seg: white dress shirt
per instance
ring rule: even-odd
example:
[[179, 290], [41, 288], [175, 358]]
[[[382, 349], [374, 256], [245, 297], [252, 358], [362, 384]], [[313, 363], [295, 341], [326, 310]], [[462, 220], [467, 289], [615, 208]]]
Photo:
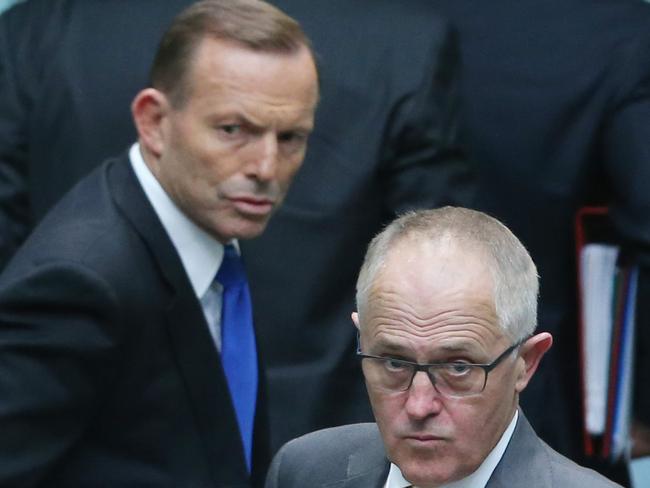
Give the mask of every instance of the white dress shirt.
[[[478, 469], [468, 476], [460, 480], [443, 485], [439, 488], [485, 488], [494, 470], [501, 459], [506, 449], [514, 431], [518, 417], [518, 412], [516, 409], [513, 418], [507, 428], [502, 435], [499, 441], [485, 459]], [[404, 488], [412, 486], [403, 476], [399, 468], [395, 465], [391, 463], [390, 469], [385, 488]]]
[[139, 144], [137, 143], [130, 148], [129, 155], [132, 167], [148, 199], [170, 238], [179, 255], [195, 294], [200, 302], [214, 342], [217, 350], [221, 350], [221, 337], [220, 328], [222, 293], [222, 286], [214, 280], [223, 259], [224, 247], [221, 243], [197, 225], [184, 214], [171, 199], [147, 166], [141, 154]]

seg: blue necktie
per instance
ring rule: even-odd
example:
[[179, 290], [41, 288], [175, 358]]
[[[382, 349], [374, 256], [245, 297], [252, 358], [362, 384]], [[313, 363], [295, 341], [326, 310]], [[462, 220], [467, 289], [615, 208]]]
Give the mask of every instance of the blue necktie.
[[215, 278], [223, 287], [221, 324], [222, 346], [221, 355], [222, 364], [227, 380], [241, 435], [248, 471], [251, 472], [253, 436], [258, 380], [257, 358], [250, 293], [243, 264], [235, 248], [230, 244], [225, 246], [223, 261]]

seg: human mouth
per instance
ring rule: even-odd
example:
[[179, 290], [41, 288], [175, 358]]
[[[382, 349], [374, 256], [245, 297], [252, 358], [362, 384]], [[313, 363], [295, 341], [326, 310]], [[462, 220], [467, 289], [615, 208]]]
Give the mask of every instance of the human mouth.
[[405, 437], [406, 440], [417, 445], [431, 445], [445, 441], [445, 438], [439, 436], [433, 435], [429, 435], [421, 434], [419, 435], [410, 435]]
[[274, 205], [274, 201], [268, 198], [249, 196], [240, 196], [236, 197], [231, 197], [230, 200], [235, 208], [241, 213], [244, 214], [256, 216], [264, 216], [270, 213], [273, 209]]

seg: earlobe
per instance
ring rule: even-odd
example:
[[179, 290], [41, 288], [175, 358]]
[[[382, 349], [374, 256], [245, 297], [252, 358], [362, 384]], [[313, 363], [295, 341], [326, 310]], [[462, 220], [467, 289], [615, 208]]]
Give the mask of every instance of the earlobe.
[[154, 157], [159, 158], [164, 148], [164, 129], [163, 125], [169, 109], [169, 105], [167, 99], [163, 93], [153, 88], [146, 88], [138, 93], [131, 105], [131, 109], [134, 121], [138, 134], [140, 143], [145, 151], [151, 153]]
[[521, 346], [520, 353], [520, 361], [523, 362], [519, 371], [516, 383], [516, 390], [520, 394], [525, 388], [535, 372], [543, 356], [551, 347], [553, 340], [551, 334], [544, 332], [535, 335], [531, 337]]

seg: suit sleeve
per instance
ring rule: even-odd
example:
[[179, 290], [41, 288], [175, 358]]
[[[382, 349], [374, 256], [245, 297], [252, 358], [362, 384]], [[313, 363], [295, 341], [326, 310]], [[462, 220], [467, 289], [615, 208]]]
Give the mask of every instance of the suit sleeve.
[[0, 487], [29, 487], [38, 485], [50, 469], [70, 451], [102, 404], [120, 364], [118, 358], [120, 321], [116, 296], [109, 285], [95, 273], [83, 267], [66, 263], [47, 263], [16, 276], [11, 266], [5, 271], [0, 288], [0, 433]]
[[[460, 75], [460, 62], [457, 35], [446, 23], [440, 22], [431, 30], [436, 33], [427, 52], [426, 63], [418, 83], [402, 98], [394, 109], [387, 131], [381, 164], [381, 178], [384, 189], [386, 218], [392, 218], [403, 211], [414, 208], [429, 208], [447, 204], [465, 206], [472, 206], [475, 189], [474, 172], [464, 155], [459, 143]], [[400, 73], [400, 68], [394, 71]]]
[[266, 477], [265, 488], [277, 488], [283, 486], [280, 482], [280, 470], [282, 462], [286, 448], [282, 448], [275, 456], [270, 467]]
[[613, 201], [611, 205], [614, 222], [618, 229], [640, 255], [640, 271], [637, 304], [637, 345], [635, 371], [636, 376], [634, 388], [635, 396], [634, 408], [637, 419], [650, 427], [650, 329], [650, 98], [650, 32], [645, 32], [640, 39], [626, 47], [620, 58], [624, 63], [617, 71], [620, 90], [616, 105], [605, 127], [603, 138], [605, 171], [612, 185]]
[[[26, 188], [27, 182], [27, 151], [28, 101], [23, 91], [26, 86], [21, 86], [18, 73], [19, 69], [18, 56], [28, 50], [25, 37], [19, 39], [14, 35], [19, 33], [18, 26], [22, 26], [25, 31], [29, 30], [26, 17], [26, 5], [20, 5], [0, 16], [0, 269], [2, 269], [26, 235], [28, 227], [28, 208]], [[23, 64], [30, 64], [28, 60], [34, 60], [31, 56], [23, 57]]]
[[[301, 438], [287, 442], [274, 457], [266, 477], [265, 488], [285, 488], [309, 486], [311, 483], [314, 486], [323, 486], [324, 482], [319, 476], [322, 472], [328, 472], [328, 461], [318, 456], [313, 452], [313, 448], [305, 445]], [[310, 453], [315, 456], [309, 456]]]

